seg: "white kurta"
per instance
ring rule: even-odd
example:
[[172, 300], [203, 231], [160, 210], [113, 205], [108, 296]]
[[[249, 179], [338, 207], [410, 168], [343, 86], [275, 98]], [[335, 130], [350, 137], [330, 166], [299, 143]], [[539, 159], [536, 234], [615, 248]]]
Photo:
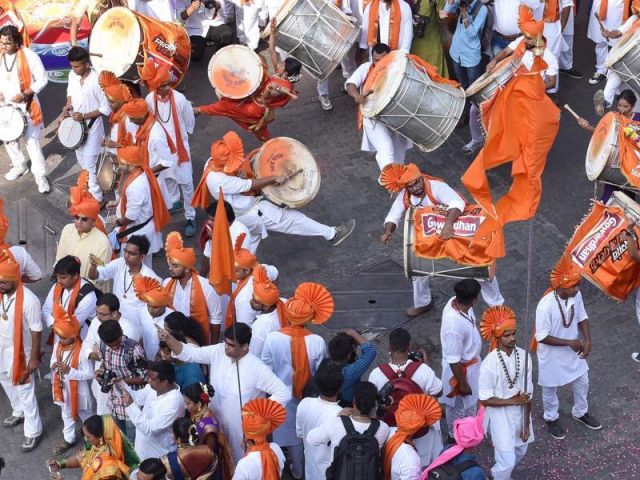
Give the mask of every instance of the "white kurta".
[[[456, 208], [462, 212], [466, 205], [464, 199], [446, 183], [434, 180], [429, 180], [431, 190], [433, 197], [437, 204], [446, 206], [448, 210]], [[406, 211], [403, 201], [405, 190], [403, 189], [396, 197], [389, 212], [385, 218], [384, 223], [392, 223], [398, 226], [404, 221], [404, 216]], [[425, 207], [433, 205], [428, 196], [418, 197], [410, 195], [409, 201], [412, 206], [419, 208]]]
[[[261, 358], [265, 363], [287, 387], [291, 392], [293, 388], [292, 338], [278, 330], [269, 334], [266, 339], [262, 352]], [[273, 439], [281, 446], [290, 446], [302, 443], [296, 434], [296, 413], [300, 400], [293, 396], [286, 406], [287, 416], [286, 422], [273, 432]], [[327, 349], [324, 339], [318, 335], [313, 334], [304, 336], [311, 375], [314, 376], [320, 364], [327, 356]]]
[[[421, 472], [421, 461], [418, 452], [411, 446], [405, 443], [402, 443], [393, 456], [391, 464], [391, 475], [390, 480], [418, 480]], [[389, 438], [393, 436], [397, 429], [394, 427], [390, 429]]]
[[[78, 364], [77, 368], [71, 368], [68, 374], [64, 375], [63, 383], [63, 402], [58, 402], [54, 401], [55, 404], [61, 407], [67, 416], [71, 417], [71, 400], [70, 381], [77, 381], [78, 389], [78, 412], [92, 410], [93, 406], [92, 397], [90, 391], [90, 381], [94, 376], [94, 369], [91, 361], [86, 357], [82, 355], [82, 346], [81, 353], [78, 360]], [[69, 356], [72, 354], [72, 350], [63, 351], [61, 358], [62, 363], [70, 364]], [[57, 360], [55, 348], [50, 361], [50, 368]], [[57, 373], [52, 374], [57, 376]]]
[[[94, 291], [83, 297], [76, 307], [73, 314], [78, 321], [81, 327], [81, 338], [85, 339], [88, 328], [87, 321], [95, 317], [97, 299]], [[42, 308], [42, 321], [47, 327], [51, 328], [54, 322], [53, 313], [53, 297], [55, 288], [55, 284], [49, 291]], [[73, 289], [69, 290], [63, 289], [61, 295], [60, 302], [67, 312], [71, 307], [69, 304]], [[80, 289], [89, 282], [81, 278], [80, 281]]]
[[135, 391], [128, 389], [133, 398], [134, 402], [126, 408], [127, 415], [136, 428], [135, 449], [141, 461], [150, 458], [158, 458], [176, 449], [176, 445], [172, 431], [172, 425], [175, 420], [184, 416], [185, 410], [183, 398], [177, 385], [170, 391], [159, 396], [156, 391], [152, 389], [150, 385], [146, 385], [143, 389]]
[[259, 201], [259, 197], [242, 194], [251, 190], [251, 180], [225, 174], [221, 172], [208, 172], [206, 179], [206, 183], [209, 191], [213, 198], [217, 199], [219, 194], [219, 190], [222, 189], [224, 196], [224, 200], [228, 202], [233, 208], [236, 218], [242, 217], [241, 222], [246, 226], [253, 236], [259, 235], [263, 238], [266, 238], [267, 234], [263, 223], [257, 215], [246, 215], [251, 212], [253, 206]]
[[331, 462], [331, 449], [326, 445], [313, 446], [308, 443], [307, 438], [308, 433], [315, 428], [323, 424], [331, 421], [342, 409], [337, 402], [330, 402], [318, 397], [309, 397], [301, 400], [298, 407], [296, 415], [296, 435], [303, 440], [305, 456], [305, 480], [324, 480], [326, 477], [325, 473]]
[[216, 392], [211, 402], [211, 408], [217, 414], [230, 446], [234, 461], [238, 462], [244, 455], [242, 444], [243, 435], [241, 424], [239, 390], [237, 369], [239, 368], [240, 386], [243, 404], [255, 398], [262, 398], [267, 396], [285, 406], [291, 397], [291, 392], [277, 376], [259, 359], [250, 353], [241, 358], [238, 364], [225, 354], [225, 347], [223, 343], [211, 346], [200, 347], [184, 344], [181, 354], [176, 356], [180, 361], [201, 363], [209, 366], [209, 382]]
[[21, 246], [10, 246], [9, 249], [18, 265], [19, 263], [21, 275], [27, 277], [31, 280], [36, 281], [42, 279], [42, 273], [40, 269], [26, 249]]
[[442, 365], [443, 371], [441, 379], [443, 384], [443, 393], [440, 402], [451, 407], [455, 406], [456, 398], [449, 398], [445, 396], [451, 392], [449, 381], [453, 375], [449, 364], [458, 363], [467, 363], [475, 359], [479, 361], [467, 368], [467, 382], [472, 390], [472, 394], [462, 398], [464, 408], [469, 408], [476, 405], [478, 397], [478, 380], [480, 368], [480, 362], [481, 338], [476, 323], [475, 315], [472, 308], [464, 315], [453, 308], [452, 303], [455, 297], [448, 301], [443, 310], [440, 337], [442, 348]]
[[154, 360], [159, 350], [159, 344], [158, 331], [156, 326], [164, 328], [164, 321], [167, 315], [175, 311], [168, 308], [162, 314], [157, 317], [151, 317], [146, 304], [140, 308], [138, 316], [142, 330], [142, 337], [143, 345], [147, 359]]
[[[485, 410], [484, 422], [485, 432], [490, 432], [493, 445], [496, 450], [513, 452], [517, 446], [532, 442], [534, 438], [534, 432], [531, 422], [529, 426], [530, 434], [528, 441], [524, 443], [520, 438], [522, 431], [524, 408], [520, 406], [488, 407]], [[479, 380], [479, 400], [487, 400], [492, 397], [507, 399], [525, 391], [524, 373], [525, 353], [523, 349], [516, 347], [519, 360], [518, 380], [513, 387], [509, 388], [504, 370], [498, 356], [498, 349], [489, 352], [481, 364]], [[516, 375], [516, 356], [515, 351], [509, 356], [504, 352], [500, 352], [509, 373], [509, 377], [513, 380]], [[527, 393], [533, 395], [532, 370], [531, 358], [529, 354], [529, 362], [527, 386]]]
[[[547, 65], [547, 69], [539, 73], [544, 77], [553, 76], [558, 75], [558, 61], [556, 57], [549, 48], [545, 48], [543, 55], [543, 60]], [[520, 64], [524, 66], [529, 70], [531, 70], [535, 58], [533, 54], [530, 50], [526, 50], [522, 57]], [[520, 37], [509, 44], [508, 48], [513, 51], [515, 51], [523, 40], [524, 37]]]
[[[5, 61], [0, 63], [0, 73], [2, 80], [0, 83], [0, 93], [4, 98], [4, 102], [8, 102], [14, 97], [21, 92], [20, 83], [18, 73], [18, 62], [15, 54], [11, 55], [3, 54]], [[35, 93], [33, 100], [39, 105], [38, 95], [48, 83], [48, 78], [47, 73], [39, 56], [35, 52], [28, 48], [22, 47], [24, 53], [31, 73], [31, 90]], [[29, 124], [33, 125], [30, 116], [27, 111], [25, 103], [14, 104], [23, 110], [27, 115]], [[6, 68], [10, 67], [14, 64], [13, 68]]]
[[512, 0], [494, 0], [493, 6], [494, 12], [493, 19], [494, 17], [493, 30], [504, 36], [520, 35], [520, 30], [518, 26], [518, 13], [520, 3]]
[[[263, 480], [262, 470], [261, 456], [259, 452], [251, 452], [241, 459], [240, 459], [236, 465], [234, 474], [232, 480]], [[277, 457], [280, 475], [282, 475], [283, 467], [284, 469], [285, 457], [281, 448], [275, 443], [270, 443], [270, 447], [275, 453]]]
[[[551, 346], [540, 342], [548, 336], [552, 336], [567, 340], [578, 339], [579, 335], [578, 323], [588, 319], [580, 292], [566, 301], [559, 298], [560, 308], [556, 301], [554, 292], [550, 292], [540, 300], [536, 309], [536, 325], [535, 338], [539, 342], [537, 351], [538, 365], [538, 384], [544, 387], [554, 387], [566, 385], [580, 377], [589, 370], [587, 362], [568, 346]], [[573, 316], [573, 321], [566, 329], [563, 324], [560, 307], [567, 322]]]
[[[410, 52], [413, 38], [413, 16], [410, 5], [405, 2], [399, 2], [401, 9], [400, 33], [399, 36], [398, 49], [408, 53]], [[389, 45], [390, 23], [390, 2], [388, 5], [380, 1], [378, 20], [379, 26], [379, 36], [380, 42]], [[362, 25], [359, 43], [361, 49], [369, 50], [368, 39], [368, 33], [370, 4], [364, 8], [362, 19]]]
[[[224, 317], [221, 306], [220, 297], [206, 279], [198, 275], [197, 277], [204, 295], [209, 315], [209, 323], [215, 325], [220, 325]], [[192, 278], [187, 281], [184, 289], [179, 281], [176, 282], [172, 304], [175, 309], [188, 317], [190, 316], [191, 300]], [[171, 279], [169, 278], [164, 280], [163, 285], [166, 286]]]
[[[278, 331], [282, 328], [277, 308], [272, 311], [273, 312], [258, 314], [255, 320], [251, 326], [252, 330], [252, 334], [249, 348], [250, 352], [260, 358], [262, 355], [263, 348], [267, 337], [270, 333]], [[286, 299], [281, 298], [282, 302], [286, 302]]]
[[[612, 31], [618, 28], [623, 22], [625, 0], [608, 0], [606, 17], [602, 22], [605, 29]], [[613, 39], [607, 40], [602, 36], [599, 23], [593, 14], [600, 11], [601, 0], [594, 0], [592, 6], [588, 19], [587, 37], [596, 43], [607, 43], [611, 46], [618, 42], [619, 39]]]
[[[251, 250], [251, 238], [249, 229], [241, 222], [237, 220], [233, 220], [235, 221], [230, 225], [229, 229], [231, 240], [232, 245], [235, 245], [238, 237], [243, 233], [245, 234], [245, 238], [241, 246], [252, 251], [255, 255], [255, 250]], [[203, 255], [209, 259], [211, 255], [211, 240], [207, 240], [204, 247], [203, 251]]]

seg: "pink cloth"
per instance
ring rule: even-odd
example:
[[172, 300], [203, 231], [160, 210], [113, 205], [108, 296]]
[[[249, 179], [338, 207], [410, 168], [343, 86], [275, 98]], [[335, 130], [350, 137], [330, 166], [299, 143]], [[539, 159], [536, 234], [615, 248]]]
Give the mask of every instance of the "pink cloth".
[[427, 467], [421, 475], [420, 480], [426, 480], [430, 471], [441, 465], [445, 464], [461, 453], [467, 448], [471, 448], [475, 447], [481, 443], [484, 437], [483, 421], [484, 413], [484, 406], [480, 406], [478, 410], [477, 416], [460, 419], [454, 421], [454, 436], [456, 444], [446, 450]]

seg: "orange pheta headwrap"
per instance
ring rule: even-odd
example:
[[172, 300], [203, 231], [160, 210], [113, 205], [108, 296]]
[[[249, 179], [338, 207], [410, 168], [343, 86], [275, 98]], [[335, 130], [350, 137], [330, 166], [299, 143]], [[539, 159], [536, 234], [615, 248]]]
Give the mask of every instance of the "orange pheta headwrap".
[[133, 285], [137, 298], [141, 301], [152, 307], [171, 307], [171, 296], [168, 290], [161, 285], [160, 282], [153, 278], [140, 275], [136, 275], [133, 280]]
[[0, 248], [7, 249], [9, 248], [9, 245], [5, 243], [6, 241], [6, 236], [8, 232], [9, 226], [9, 222], [4, 210], [4, 201], [0, 196]]
[[132, 100], [132, 96], [128, 87], [124, 84], [111, 72], [104, 70], [99, 75], [98, 82], [105, 95], [111, 102], [120, 103], [124, 103]]
[[[532, 10], [528, 7], [524, 5], [519, 6], [518, 26], [523, 33], [525, 35], [529, 37], [537, 37], [543, 34], [544, 27], [544, 21], [535, 20]], [[550, 0], [554, 2], [558, 0]]]
[[233, 175], [242, 164], [244, 160], [244, 150], [242, 141], [236, 132], [230, 131], [225, 134], [223, 138], [212, 143], [211, 148], [211, 158], [206, 164], [199, 183], [195, 190], [192, 205], [196, 207], [206, 208], [210, 200], [210, 194], [206, 182], [207, 175], [211, 172], [222, 172]]
[[[599, 18], [601, 21], [605, 21], [607, 17], [608, 7], [608, 0], [601, 0], [600, 7], [598, 13]], [[626, 21], [628, 19], [631, 12], [631, 4], [630, 0], [624, 0], [623, 12], [623, 16], [622, 21]]]
[[195, 267], [197, 260], [195, 250], [192, 248], [184, 248], [183, 240], [180, 233], [174, 231], [169, 233], [166, 238], [165, 247], [166, 256], [168, 261], [173, 261], [189, 269], [193, 269]]
[[[73, 315], [69, 315], [62, 305], [56, 302], [53, 306], [53, 319], [54, 317], [53, 331], [59, 336], [68, 339], [76, 339], [72, 345], [64, 346], [58, 341], [55, 354], [57, 362], [63, 362], [63, 352], [71, 351], [69, 363], [69, 367], [73, 369], [78, 369], [79, 357], [82, 344], [79, 335], [81, 327], [77, 319]], [[64, 403], [62, 374], [56, 371], [53, 376], [53, 381], [52, 385], [53, 393], [53, 398], [55, 402]], [[77, 419], [78, 413], [78, 380], [69, 380], [71, 408], [72, 417]]]
[[168, 66], [164, 64], [158, 67], [153, 60], [148, 59], [140, 70], [140, 77], [146, 84], [148, 89], [151, 91], [157, 90], [160, 85], [171, 80]]
[[242, 408], [242, 427], [245, 438], [252, 441], [255, 444], [248, 447], [248, 452], [259, 452], [261, 457], [262, 473], [261, 479], [265, 480], [280, 480], [280, 475], [279, 466], [276, 454], [271, 448], [267, 440], [268, 435], [285, 422], [286, 418], [286, 411], [283, 406], [273, 400], [261, 398], [248, 401]]
[[96, 228], [106, 234], [106, 228], [103, 221], [99, 218], [100, 208], [100, 204], [88, 190], [88, 186], [89, 174], [87, 170], [82, 170], [79, 175], [75, 186], [70, 187], [70, 206], [69, 211], [72, 216], [85, 216], [96, 221]]
[[[399, 48], [401, 24], [402, 22], [400, 0], [391, 0], [389, 23], [389, 38], [387, 42], [382, 41], [388, 45], [391, 50], [395, 50]], [[367, 42], [369, 47], [373, 47], [378, 41], [378, 35], [380, 28], [379, 21], [379, 14], [380, 4], [383, 4], [382, 8], [387, 8], [387, 4], [381, 0], [374, 0], [369, 3], [368, 31]]]
[[491, 343], [489, 349], [491, 351], [497, 348], [499, 338], [503, 336], [505, 331], [512, 330], [516, 330], [516, 317], [514, 311], [508, 307], [503, 305], [499, 305], [488, 308], [483, 314], [480, 325], [480, 333], [483, 338]]
[[410, 183], [420, 178], [422, 174], [417, 166], [412, 163], [404, 165], [393, 163], [384, 167], [381, 173], [380, 177], [382, 185], [389, 191], [393, 193], [398, 193]]
[[321, 324], [327, 321], [333, 313], [335, 306], [333, 298], [325, 287], [316, 283], [306, 282], [299, 285], [296, 289], [293, 297], [288, 300], [285, 305], [287, 318], [291, 325], [280, 330], [283, 333], [292, 337], [291, 348], [293, 375], [293, 397], [301, 399], [304, 388], [312, 376], [304, 337], [312, 333], [304, 327], [307, 323]]
[[144, 99], [139, 98], [135, 98], [125, 103], [122, 108], [125, 114], [130, 117], [137, 118], [143, 118], [149, 113], [149, 109], [147, 104]]
[[[246, 234], [242, 232], [236, 239], [234, 247], [234, 259], [235, 267], [246, 268], [253, 268], [258, 265], [255, 255], [249, 250], [242, 247]], [[235, 305], [234, 303], [241, 290], [247, 285], [248, 281], [252, 278], [251, 275], [247, 275], [236, 283], [236, 287], [233, 291], [227, 307], [225, 322], [225, 329], [232, 327]]]
[[285, 329], [288, 325], [285, 306], [284, 302], [280, 299], [280, 293], [277, 285], [270, 280], [263, 265], [259, 265], [253, 269], [253, 296], [255, 300], [269, 307], [276, 305], [277, 312], [280, 322], [280, 327]]
[[412, 435], [425, 426], [430, 426], [439, 421], [442, 415], [442, 410], [437, 401], [433, 398], [425, 394], [414, 394], [407, 395], [400, 400], [395, 415], [397, 426], [397, 431], [387, 440], [382, 454], [383, 458], [383, 471], [385, 480], [390, 480], [391, 476], [391, 467], [393, 457], [400, 446], [404, 443], [410, 443]]

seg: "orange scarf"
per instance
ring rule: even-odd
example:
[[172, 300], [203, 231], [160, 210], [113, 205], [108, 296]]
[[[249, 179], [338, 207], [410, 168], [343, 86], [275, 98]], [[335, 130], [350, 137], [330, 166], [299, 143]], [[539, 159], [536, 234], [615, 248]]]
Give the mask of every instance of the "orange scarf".
[[291, 353], [293, 373], [293, 396], [298, 399], [302, 398], [304, 389], [311, 377], [311, 372], [306, 345], [305, 337], [313, 333], [301, 326], [288, 326], [280, 330], [280, 332], [291, 337]]
[[550, 23], [554, 23], [560, 19], [560, 14], [559, 9], [558, 0], [546, 0], [544, 9], [543, 18], [544, 22]]
[[248, 453], [253, 452], [257, 452], [260, 454], [262, 469], [262, 480], [279, 480], [280, 478], [278, 458], [275, 453], [271, 448], [268, 442], [257, 444], [255, 444], [248, 448]]
[[[178, 157], [178, 165], [190, 161], [189, 154], [185, 148], [183, 140], [175, 102], [173, 90], [171, 88], [169, 95], [169, 100], [171, 108], [171, 112], [176, 139], [177, 146], [169, 144], [171, 150], [177, 149]], [[155, 111], [158, 112], [158, 98], [157, 91], [154, 91], [154, 99]]]
[[[126, 191], [129, 185], [139, 176], [144, 173], [147, 177], [150, 189], [150, 198], [152, 206], [154, 223], [156, 232], [161, 232], [164, 227], [169, 223], [170, 217], [166, 205], [155, 176], [151, 170], [146, 166], [141, 166], [141, 169], [127, 176], [125, 183], [121, 186], [120, 211], [121, 218], [126, 218], [126, 206], [127, 200], [126, 195]], [[122, 232], [131, 227], [121, 226], [119, 230]]]
[[[62, 353], [65, 351], [72, 350], [71, 359], [69, 366], [73, 369], [78, 369], [79, 358], [82, 342], [78, 336], [71, 346], [64, 347], [58, 342], [56, 353], [56, 362], [62, 362]], [[72, 418], [77, 419], [78, 415], [78, 380], [69, 380], [71, 407]], [[54, 401], [62, 403], [64, 402], [63, 390], [63, 383], [58, 373], [53, 375], [53, 397]]]
[[[599, 10], [598, 15], [601, 21], [605, 21], [607, 17], [608, 4], [608, 0], [601, 0], [601, 2]], [[629, 0], [624, 0], [623, 22], [628, 19], [630, 15], [630, 11], [631, 1]], [[545, 10], [546, 13], [546, 7]]]
[[[149, 166], [149, 160], [148, 142], [151, 130], [156, 122], [156, 117], [149, 111], [147, 120], [139, 127], [135, 135], [135, 145], [142, 146], [144, 158], [144, 165]], [[175, 154], [177, 150], [167, 130], [159, 123], [165, 134], [170, 153]]]
[[[460, 395], [460, 391], [459, 390], [460, 386], [458, 381], [456, 377], [452, 375], [452, 376], [449, 380], [449, 384], [451, 388], [451, 393], [447, 394], [447, 398], [453, 398]], [[467, 368], [477, 363], [479, 359], [475, 358], [470, 361], [466, 363], [460, 362], [462, 373], [466, 378]]]
[[415, 447], [409, 438], [412, 434], [397, 430], [385, 443], [382, 455], [383, 455], [383, 478], [386, 480], [391, 480], [391, 469], [393, 457], [399, 448], [403, 443], [408, 443], [415, 451]]
[[[209, 313], [205, 296], [197, 274], [195, 270], [192, 270], [190, 300], [190, 317], [197, 321], [203, 332], [205, 345], [210, 345], [210, 332]], [[169, 292], [173, 302], [177, 281], [179, 280], [171, 278], [166, 288]]]
[[120, 145], [125, 145], [126, 132], [125, 121], [126, 115], [122, 107], [120, 109], [110, 115], [109, 122], [111, 126], [111, 129], [118, 127], [116, 142]]
[[[359, 107], [357, 113], [357, 126], [358, 130], [362, 130], [363, 126], [363, 118], [362, 107]], [[362, 85], [364, 86], [369, 78], [375, 66], [375, 65], [372, 61], [371, 64], [367, 71], [364, 81]], [[363, 92], [364, 94], [364, 88], [360, 88]]]
[[285, 303], [281, 300], [278, 300], [277, 304], [276, 305], [277, 313], [280, 323], [280, 328], [282, 329], [289, 326], [289, 323], [286, 317]]
[[[23, 316], [24, 288], [22, 282], [18, 281], [15, 297], [14, 313], [13, 352], [12, 384], [15, 386], [30, 382], [29, 373], [27, 367], [27, 363], [23, 340]], [[3, 294], [0, 292], [0, 301], [3, 301]], [[32, 345], [32, 348], [39, 348], [39, 345]]]
[[[23, 92], [31, 87], [31, 73], [28, 61], [23, 49], [24, 48], [19, 48], [16, 54], [17, 55], [18, 71], [18, 75], [21, 93]], [[37, 125], [43, 123], [43, 115], [38, 102], [32, 99], [27, 102], [27, 106], [33, 125]]]
[[214, 168], [214, 162], [210, 159], [206, 164], [202, 173], [201, 178], [194, 192], [192, 203], [192, 206], [196, 208], [206, 208], [210, 201], [210, 193], [206, 181], [207, 177], [209, 173], [219, 171]]
[[[428, 175], [422, 174], [423, 183], [424, 187], [424, 196], [430, 200], [433, 205], [438, 205], [438, 203], [434, 198], [430, 184], [430, 180], [439, 181], [445, 183], [442, 179]], [[411, 205], [410, 199], [411, 195], [405, 187], [403, 195], [403, 205], [406, 211]]]
[[[391, 0], [391, 7], [389, 24], [389, 31], [390, 37], [386, 43], [387, 43], [391, 50], [396, 50], [399, 46], [401, 21], [401, 15], [400, 0]], [[381, 0], [374, 0], [369, 4], [370, 6], [368, 21], [368, 33], [367, 44], [371, 47], [378, 43], [379, 21], [379, 11]], [[384, 43], [383, 39], [379, 39]], [[386, 3], [384, 7], [386, 9]]]
[[247, 276], [237, 282], [236, 288], [231, 295], [227, 308], [225, 322], [225, 329], [231, 328], [233, 321], [233, 312], [235, 309], [235, 300], [240, 292], [252, 277], [250, 273]]
[[[79, 278], [72, 290], [67, 306], [65, 309], [70, 316], [74, 314], [76, 306], [77, 299], [80, 289], [81, 285], [81, 281]], [[58, 283], [55, 284], [53, 295], [53, 305], [58, 303], [64, 307], [62, 300], [63, 287]]]

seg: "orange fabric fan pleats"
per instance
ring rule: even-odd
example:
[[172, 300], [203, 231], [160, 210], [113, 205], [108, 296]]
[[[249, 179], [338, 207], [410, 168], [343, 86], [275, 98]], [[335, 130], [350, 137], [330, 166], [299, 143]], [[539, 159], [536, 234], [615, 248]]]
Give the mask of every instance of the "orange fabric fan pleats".
[[388, 191], [396, 193], [404, 189], [409, 183], [421, 177], [421, 173], [418, 167], [414, 164], [402, 165], [393, 163], [384, 167], [381, 173], [380, 178], [382, 184]]
[[497, 346], [498, 339], [503, 335], [505, 331], [517, 329], [516, 315], [512, 309], [503, 305], [499, 305], [491, 307], [484, 311], [480, 324], [480, 332], [482, 337], [486, 340], [490, 342], [490, 350], [494, 350]]
[[133, 285], [137, 298], [141, 301], [152, 307], [171, 307], [171, 296], [168, 290], [162, 286], [160, 282], [153, 278], [140, 275], [135, 275], [133, 281]]

